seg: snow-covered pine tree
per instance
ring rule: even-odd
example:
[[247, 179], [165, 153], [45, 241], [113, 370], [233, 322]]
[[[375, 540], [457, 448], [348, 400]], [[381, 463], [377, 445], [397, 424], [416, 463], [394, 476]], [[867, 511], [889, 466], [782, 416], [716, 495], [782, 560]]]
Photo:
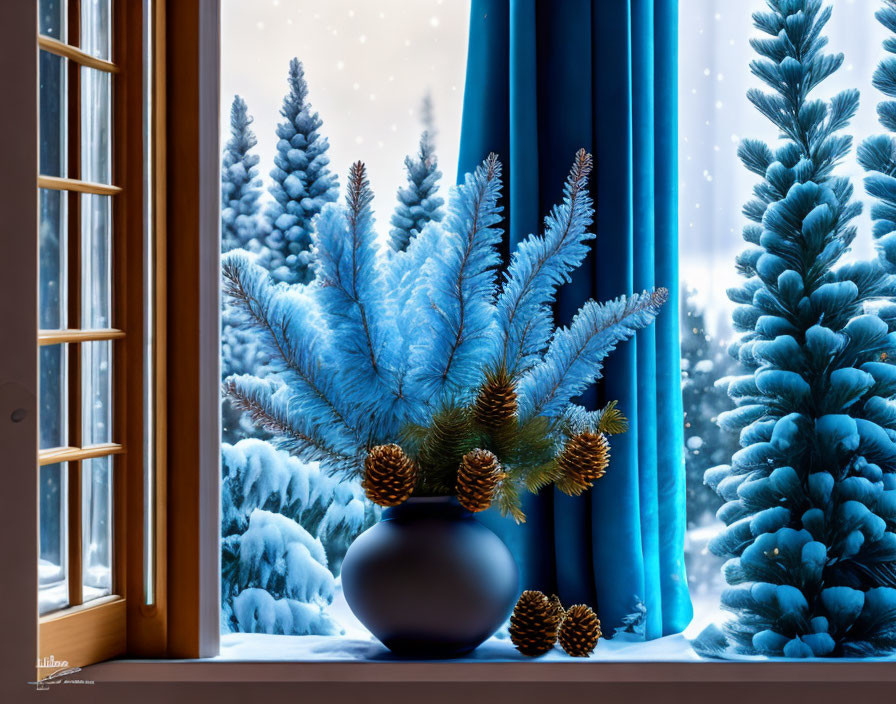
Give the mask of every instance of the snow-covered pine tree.
[[311, 221], [327, 203], [335, 202], [338, 197], [338, 180], [329, 168], [328, 141], [321, 133], [322, 121], [308, 100], [308, 89], [302, 64], [297, 58], [290, 60], [288, 79], [288, 91], [280, 111], [284, 121], [278, 124], [276, 132], [278, 139], [269, 189], [273, 199], [266, 213], [270, 229], [264, 241], [268, 251], [261, 261], [276, 282], [296, 283], [309, 281], [313, 274], [309, 268], [308, 251], [311, 245]]
[[[744, 141], [738, 152], [744, 165], [763, 178], [743, 210], [750, 222], [743, 231], [750, 246], [736, 261], [747, 282], [728, 293], [738, 305], [733, 320], [741, 336], [730, 349], [751, 373], [731, 379], [728, 390], [737, 408], [720, 416], [720, 426], [740, 433], [741, 448], [729, 464], [709, 470], [705, 479], [727, 501], [718, 514], [728, 528], [710, 544], [715, 553], [731, 557], [724, 569], [730, 588], [722, 595], [723, 606], [736, 614], [725, 629], [738, 651], [791, 657], [872, 655], [896, 649], [896, 413], [892, 399], [896, 391], [896, 368], [886, 360], [896, 351], [896, 340], [883, 319], [869, 311], [869, 304], [896, 294], [893, 281], [877, 261], [835, 266], [856, 236], [850, 222], [860, 210], [847, 179], [832, 176], [833, 167], [850, 151], [851, 139], [839, 133], [856, 111], [859, 93], [850, 89], [825, 102], [807, 98], [812, 89], [839, 68], [844, 57], [822, 53], [826, 40], [820, 34], [832, 11], [818, 0], [769, 0], [770, 11], [753, 14], [756, 27], [769, 36], [750, 40], [759, 57], [750, 68], [774, 93], [750, 89], [749, 101], [782, 132], [782, 144], [774, 151], [760, 141]], [[708, 649], [721, 645], [711, 630], [702, 640]]]
[[390, 233], [391, 246], [394, 251], [406, 250], [412, 237], [419, 233], [429, 221], [440, 222], [444, 215], [442, 208], [444, 201], [438, 194], [438, 181], [441, 177], [435, 152], [435, 130], [433, 120], [431, 98], [427, 92], [423, 102], [422, 115], [424, 130], [420, 139], [417, 153], [406, 157], [404, 163], [407, 175], [408, 185], [398, 190], [397, 197], [398, 202], [391, 219], [392, 229]]
[[258, 201], [262, 191], [262, 183], [258, 175], [259, 156], [251, 152], [258, 142], [251, 126], [254, 120], [248, 113], [247, 106], [243, 98], [236, 94], [233, 99], [230, 115], [231, 136], [224, 148], [221, 171], [222, 187], [222, 253], [237, 248], [251, 250], [257, 248], [256, 238], [259, 218]]
[[[258, 142], [251, 126], [254, 120], [248, 113], [246, 102], [238, 95], [233, 98], [230, 116], [231, 136], [223, 150], [221, 171], [222, 185], [222, 252], [239, 249], [257, 252], [262, 248], [257, 238], [265, 236], [266, 225], [259, 211], [259, 198], [263, 189], [257, 166], [260, 157], [251, 152]], [[263, 376], [267, 357], [253, 336], [242, 328], [239, 311], [229, 302], [224, 300], [222, 308], [222, 379], [234, 374], [253, 373]], [[224, 442], [233, 443], [244, 437], [270, 437], [267, 433], [250, 422], [244, 412], [235, 408], [226, 396], [222, 401], [222, 437]]]
[[[878, 201], [871, 206], [871, 216], [873, 223], [872, 233], [876, 241], [882, 265], [891, 273], [896, 272], [896, 139], [891, 133], [872, 137], [864, 141], [858, 149], [858, 162], [870, 173], [864, 181], [867, 194]], [[882, 59], [874, 73], [872, 85], [889, 98], [896, 98], [896, 57], [889, 56]], [[882, 100], [877, 107], [879, 122], [890, 132], [896, 132], [896, 100]], [[896, 35], [896, 0], [884, 0], [884, 6], [877, 11], [875, 17], [889, 30]], [[891, 36], [883, 44], [884, 49], [891, 54], [896, 54], [896, 36]], [[896, 317], [896, 309], [892, 308], [883, 312], [884, 317]]]
[[222, 447], [222, 626], [227, 631], [278, 633], [301, 635], [339, 633], [339, 627], [326, 612], [332, 601], [341, 562], [351, 541], [377, 519], [378, 510], [364, 498], [363, 492], [357, 482], [343, 482], [321, 471], [317, 463], [305, 463], [259, 439], [247, 439]]
[[420, 118], [424, 131], [428, 132], [432, 139], [436, 139], [437, 131], [435, 124], [435, 111], [431, 92], [428, 88], [421, 99]]

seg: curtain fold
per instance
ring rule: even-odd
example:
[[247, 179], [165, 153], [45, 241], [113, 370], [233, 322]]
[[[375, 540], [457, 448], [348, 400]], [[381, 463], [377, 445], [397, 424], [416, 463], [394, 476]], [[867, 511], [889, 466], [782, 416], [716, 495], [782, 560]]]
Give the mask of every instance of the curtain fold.
[[526, 499], [527, 523], [520, 527], [492, 514], [482, 519], [500, 534], [518, 557], [523, 587], [559, 594], [564, 603], [594, 604], [608, 634], [642, 603], [646, 606], [645, 635], [649, 639], [682, 630], [692, 617], [683, 560], [685, 501], [678, 327], [676, 106], [677, 0], [472, 0], [472, 4], [458, 174], [469, 172], [490, 152], [498, 152], [505, 167], [504, 205], [507, 231], [505, 257], [528, 234], [541, 231], [543, 217], [562, 196], [562, 186], [576, 150], [582, 146], [594, 153], [595, 239], [589, 258], [557, 295], [556, 323], [565, 325], [588, 297], [603, 300], [654, 286], [667, 286], [671, 296], [657, 322], [617, 349], [606, 362], [603, 381], [580, 401], [593, 408], [615, 398], [632, 425], [627, 434], [611, 437], [612, 459], [607, 475], [582, 497], [568, 497], [551, 490]]

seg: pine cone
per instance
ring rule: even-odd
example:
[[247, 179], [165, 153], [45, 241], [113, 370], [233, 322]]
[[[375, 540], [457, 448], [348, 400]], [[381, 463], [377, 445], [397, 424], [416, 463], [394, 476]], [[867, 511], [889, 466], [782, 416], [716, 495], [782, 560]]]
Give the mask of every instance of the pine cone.
[[605, 436], [601, 433], [593, 433], [586, 431], [573, 436], [567, 442], [557, 459], [557, 464], [562, 473], [561, 478], [556, 482], [558, 488], [565, 493], [575, 496], [592, 487], [594, 482], [605, 474], [610, 458], [609, 444]]
[[593, 610], [588, 606], [579, 604], [571, 606], [568, 610], [559, 628], [558, 637], [561, 646], [568, 655], [575, 657], [587, 657], [593, 652], [601, 635], [600, 622]]
[[503, 477], [497, 458], [492, 452], [480, 449], [474, 449], [463, 456], [457, 473], [456, 486], [456, 495], [462, 506], [470, 511], [475, 512], [483, 511], [490, 506], [499, 482]]
[[363, 485], [367, 498], [378, 505], [386, 507], [398, 505], [406, 500], [412, 493], [416, 484], [417, 472], [416, 465], [397, 444], [375, 446], [370, 450], [365, 460], [365, 474]]
[[541, 655], [551, 650], [557, 640], [559, 617], [554, 607], [547, 597], [539, 591], [527, 590], [522, 593], [511, 615], [509, 632], [512, 642], [522, 654], [533, 657]]
[[473, 410], [474, 420], [482, 427], [493, 430], [499, 428], [514, 417], [517, 411], [517, 395], [513, 384], [504, 373], [487, 376], [485, 384], [481, 387], [475, 402]]
[[549, 600], [551, 604], [558, 616], [559, 620], [561, 623], [566, 614], [566, 611], [562, 605], [562, 602], [556, 594], [550, 597]]

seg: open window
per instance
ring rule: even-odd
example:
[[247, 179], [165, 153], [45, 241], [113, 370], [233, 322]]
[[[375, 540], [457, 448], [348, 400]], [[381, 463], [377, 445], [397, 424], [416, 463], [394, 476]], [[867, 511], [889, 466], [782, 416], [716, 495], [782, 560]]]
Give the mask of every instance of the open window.
[[151, 332], [152, 294], [142, 266], [152, 258], [146, 244], [151, 225], [144, 218], [149, 153], [145, 150], [144, 71], [144, 13], [139, 4], [114, 4], [109, 0], [41, 0], [38, 10], [39, 152], [39, 394], [40, 559], [39, 568], [40, 657], [63, 659], [75, 667], [119, 655], [127, 650], [128, 600], [154, 604], [155, 554], [150, 547], [135, 571], [127, 533], [155, 534], [153, 501], [148, 502], [147, 519], [128, 509], [128, 486], [136, 483], [149, 496], [155, 491], [153, 437], [154, 348], [144, 343]]
[[[190, 255], [198, 259], [198, 193], [205, 180], [183, 171], [191, 153], [198, 164], [201, 143], [194, 126], [207, 113], [194, 110], [195, 123], [168, 114], [167, 100], [198, 101], [199, 8], [193, 3], [117, 2], [110, 0], [41, 0], [34, 14], [39, 133], [37, 189], [39, 278], [36, 290], [39, 395], [37, 473], [39, 479], [38, 660], [48, 666], [38, 676], [52, 674], [55, 662], [79, 667], [125, 654], [198, 656], [202, 651], [198, 614], [199, 514], [216, 523], [216, 499], [211, 498], [203, 514], [198, 489], [198, 418], [198, 344], [193, 370], [166, 368], [169, 346], [178, 350], [199, 337], [198, 308], [202, 302], [215, 310], [215, 301], [194, 295], [198, 275], [189, 273]], [[181, 148], [177, 174], [169, 175], [167, 153]], [[209, 212], [218, 210], [214, 189], [204, 203]], [[195, 304], [169, 306], [181, 293]], [[216, 396], [217, 382], [201, 388]], [[169, 228], [169, 207], [178, 214]], [[208, 437], [216, 437], [214, 415]], [[169, 467], [176, 472], [174, 481], [167, 481]], [[178, 597], [167, 599], [170, 584]], [[169, 75], [169, 60], [179, 67]]]

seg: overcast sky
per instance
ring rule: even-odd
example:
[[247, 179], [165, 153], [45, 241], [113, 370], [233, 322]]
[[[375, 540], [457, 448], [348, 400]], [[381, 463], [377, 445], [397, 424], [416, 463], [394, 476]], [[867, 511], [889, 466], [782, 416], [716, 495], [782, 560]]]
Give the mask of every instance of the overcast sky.
[[324, 121], [323, 133], [329, 138], [331, 163], [343, 188], [350, 164], [359, 158], [366, 163], [375, 196], [374, 205], [381, 235], [386, 235], [397, 188], [404, 183], [403, 157], [416, 149], [421, 129], [419, 106], [426, 91], [432, 92], [437, 130], [437, 151], [444, 189], [455, 181], [466, 56], [469, 0], [314, 0], [222, 0], [222, 137], [227, 138], [230, 103], [235, 93], [244, 97], [255, 120], [261, 171], [267, 185], [276, 143], [275, 130], [284, 93], [289, 60], [297, 56], [304, 64], [311, 103]]

